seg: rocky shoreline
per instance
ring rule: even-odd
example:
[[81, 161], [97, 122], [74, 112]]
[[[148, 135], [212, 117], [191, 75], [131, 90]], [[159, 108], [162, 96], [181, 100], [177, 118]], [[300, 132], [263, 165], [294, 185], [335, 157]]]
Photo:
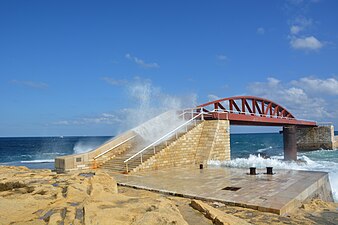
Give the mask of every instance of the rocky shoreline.
[[64, 174], [57, 174], [49, 170], [31, 170], [25, 167], [16, 167], [0, 166], [0, 224], [125, 224], [225, 224], [338, 224], [338, 204], [314, 200], [310, 203], [304, 205], [292, 214], [281, 216], [238, 207], [228, 206], [215, 202], [202, 202], [184, 198], [174, 197], [142, 190], [138, 190], [125, 187], [118, 187], [113, 177], [101, 171], [89, 171]]

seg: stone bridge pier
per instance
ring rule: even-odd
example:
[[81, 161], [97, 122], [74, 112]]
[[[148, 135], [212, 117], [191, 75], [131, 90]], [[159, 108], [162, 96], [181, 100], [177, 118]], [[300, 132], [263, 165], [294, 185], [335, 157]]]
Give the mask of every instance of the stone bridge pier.
[[286, 126], [283, 126], [283, 135], [284, 153], [284, 160], [297, 160], [297, 142], [296, 137], [297, 137], [296, 133], [297, 129], [295, 125], [290, 125]]

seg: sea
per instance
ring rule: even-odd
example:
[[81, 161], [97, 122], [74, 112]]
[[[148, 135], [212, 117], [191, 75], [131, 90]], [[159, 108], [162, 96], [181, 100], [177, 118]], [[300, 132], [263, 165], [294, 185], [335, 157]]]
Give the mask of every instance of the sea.
[[[328, 172], [335, 200], [338, 201], [338, 150], [328, 150], [320, 149], [308, 152], [298, 152], [298, 158], [304, 163], [288, 162], [282, 161], [283, 157], [283, 138], [281, 134], [277, 133], [252, 133], [248, 134], [231, 134], [231, 160], [222, 162], [216, 161], [209, 161], [210, 166], [224, 168], [228, 167], [247, 168], [254, 166], [258, 168], [264, 168], [271, 165], [275, 169], [291, 169], [300, 170], [323, 171]], [[110, 140], [113, 136], [59, 136], [57, 137], [0, 137], [0, 165], [19, 166], [25, 166], [32, 169], [53, 169], [55, 157], [72, 154], [76, 154], [89, 151]], [[334, 133], [338, 136], [338, 131]]]

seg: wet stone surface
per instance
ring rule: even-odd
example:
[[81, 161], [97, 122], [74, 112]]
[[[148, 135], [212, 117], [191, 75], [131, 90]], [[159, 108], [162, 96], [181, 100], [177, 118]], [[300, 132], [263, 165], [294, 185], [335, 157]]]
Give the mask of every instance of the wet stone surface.
[[[265, 169], [257, 169], [257, 175], [247, 175], [248, 169], [230, 168], [211, 168], [200, 170], [192, 168], [173, 168], [162, 170], [139, 173], [135, 175], [113, 175], [116, 177], [118, 184], [132, 187], [160, 192], [177, 196], [190, 197], [205, 200], [216, 200], [227, 204], [256, 209], [263, 211], [281, 214], [288, 212], [299, 206], [300, 201], [292, 201], [295, 199], [305, 199], [315, 193], [327, 175], [325, 172], [319, 172], [284, 170], [274, 170], [275, 175], [264, 174]], [[237, 187], [235, 188], [229, 188], [225, 191], [225, 187]], [[317, 183], [318, 187], [313, 188]], [[308, 189], [312, 185], [312, 190]]]

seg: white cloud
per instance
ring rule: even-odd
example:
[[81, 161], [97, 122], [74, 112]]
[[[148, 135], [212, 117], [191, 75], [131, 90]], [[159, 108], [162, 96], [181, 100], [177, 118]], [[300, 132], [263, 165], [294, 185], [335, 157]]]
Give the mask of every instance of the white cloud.
[[303, 30], [313, 25], [313, 20], [311, 18], [307, 18], [304, 16], [299, 16], [297, 17], [296, 17], [293, 23], [293, 24], [297, 26]]
[[313, 36], [308, 37], [300, 38], [292, 37], [290, 43], [292, 47], [292, 48], [296, 49], [309, 50], [317, 50], [323, 47], [324, 45], [323, 43], [318, 40], [318, 39]]
[[224, 62], [228, 60], [227, 56], [223, 55], [224, 54], [219, 54], [218, 56], [217, 54], [217, 59], [220, 61], [224, 61]]
[[137, 77], [131, 80], [127, 80], [123, 86], [126, 90], [127, 96], [122, 96], [126, 98], [126, 102], [129, 103], [129, 107], [123, 109], [119, 109], [113, 112], [107, 113], [102, 113], [96, 116], [79, 118], [72, 120], [63, 120], [52, 123], [54, 125], [69, 126], [100, 125], [113, 125], [117, 131], [125, 131], [134, 127], [166, 111], [195, 107], [197, 105], [196, 101], [197, 97], [195, 94], [180, 96], [171, 95], [163, 92], [160, 88], [152, 84], [151, 80], [144, 79]]
[[11, 83], [17, 85], [24, 86], [35, 89], [46, 89], [48, 88], [48, 84], [47, 84], [43, 82], [38, 82], [27, 80], [11, 80]]
[[69, 125], [70, 123], [70, 121], [64, 120], [60, 121], [54, 122], [51, 124], [58, 125]]
[[293, 25], [292, 27], [291, 25], [290, 32], [293, 36], [294, 35], [298, 34], [303, 28], [299, 26], [295, 25]]
[[98, 117], [87, 117], [71, 120], [64, 120], [58, 121], [51, 123], [54, 125], [62, 125], [66, 126], [73, 125], [81, 125], [100, 124], [110, 124], [110, 125], [122, 122], [121, 117], [120, 119], [117, 115], [109, 113], [101, 113], [103, 114], [96, 116]]
[[331, 95], [338, 95], [338, 80], [334, 78], [322, 79], [308, 77], [304, 77], [296, 81], [292, 81], [292, 84], [296, 86], [300, 87], [307, 91], [309, 93], [317, 93]]
[[124, 79], [118, 80], [120, 79], [116, 79], [109, 77], [102, 77], [101, 79], [108, 83], [109, 84], [115, 86], [119, 86], [127, 84], [128, 81]]
[[288, 0], [288, 5], [290, 10], [297, 12], [289, 22], [290, 26], [288, 39], [290, 40], [289, 43], [292, 48], [298, 50], [318, 50], [324, 47], [324, 42], [318, 39], [313, 33], [313, 25], [319, 23], [314, 22], [313, 19], [306, 17], [307, 12], [306, 8], [310, 6], [311, 1], [293, 0], [292, 1]]
[[256, 33], [260, 35], [264, 35], [265, 33], [265, 29], [263, 27], [259, 27], [258, 29], [257, 27]]
[[131, 55], [132, 54], [127, 53], [125, 56], [128, 60], [132, 61], [138, 65], [144, 68], [159, 68], [160, 66], [156, 63], [147, 63], [143, 60]]
[[292, 85], [294, 81], [290, 83], [285, 83], [275, 78], [268, 78], [266, 82], [256, 82], [249, 85], [248, 88], [250, 94], [269, 99], [283, 106], [291, 112], [296, 118], [303, 119], [323, 119], [332, 118], [333, 112], [329, 107], [329, 99], [322, 97], [309, 95], [310, 90], [304, 89], [300, 87]]

